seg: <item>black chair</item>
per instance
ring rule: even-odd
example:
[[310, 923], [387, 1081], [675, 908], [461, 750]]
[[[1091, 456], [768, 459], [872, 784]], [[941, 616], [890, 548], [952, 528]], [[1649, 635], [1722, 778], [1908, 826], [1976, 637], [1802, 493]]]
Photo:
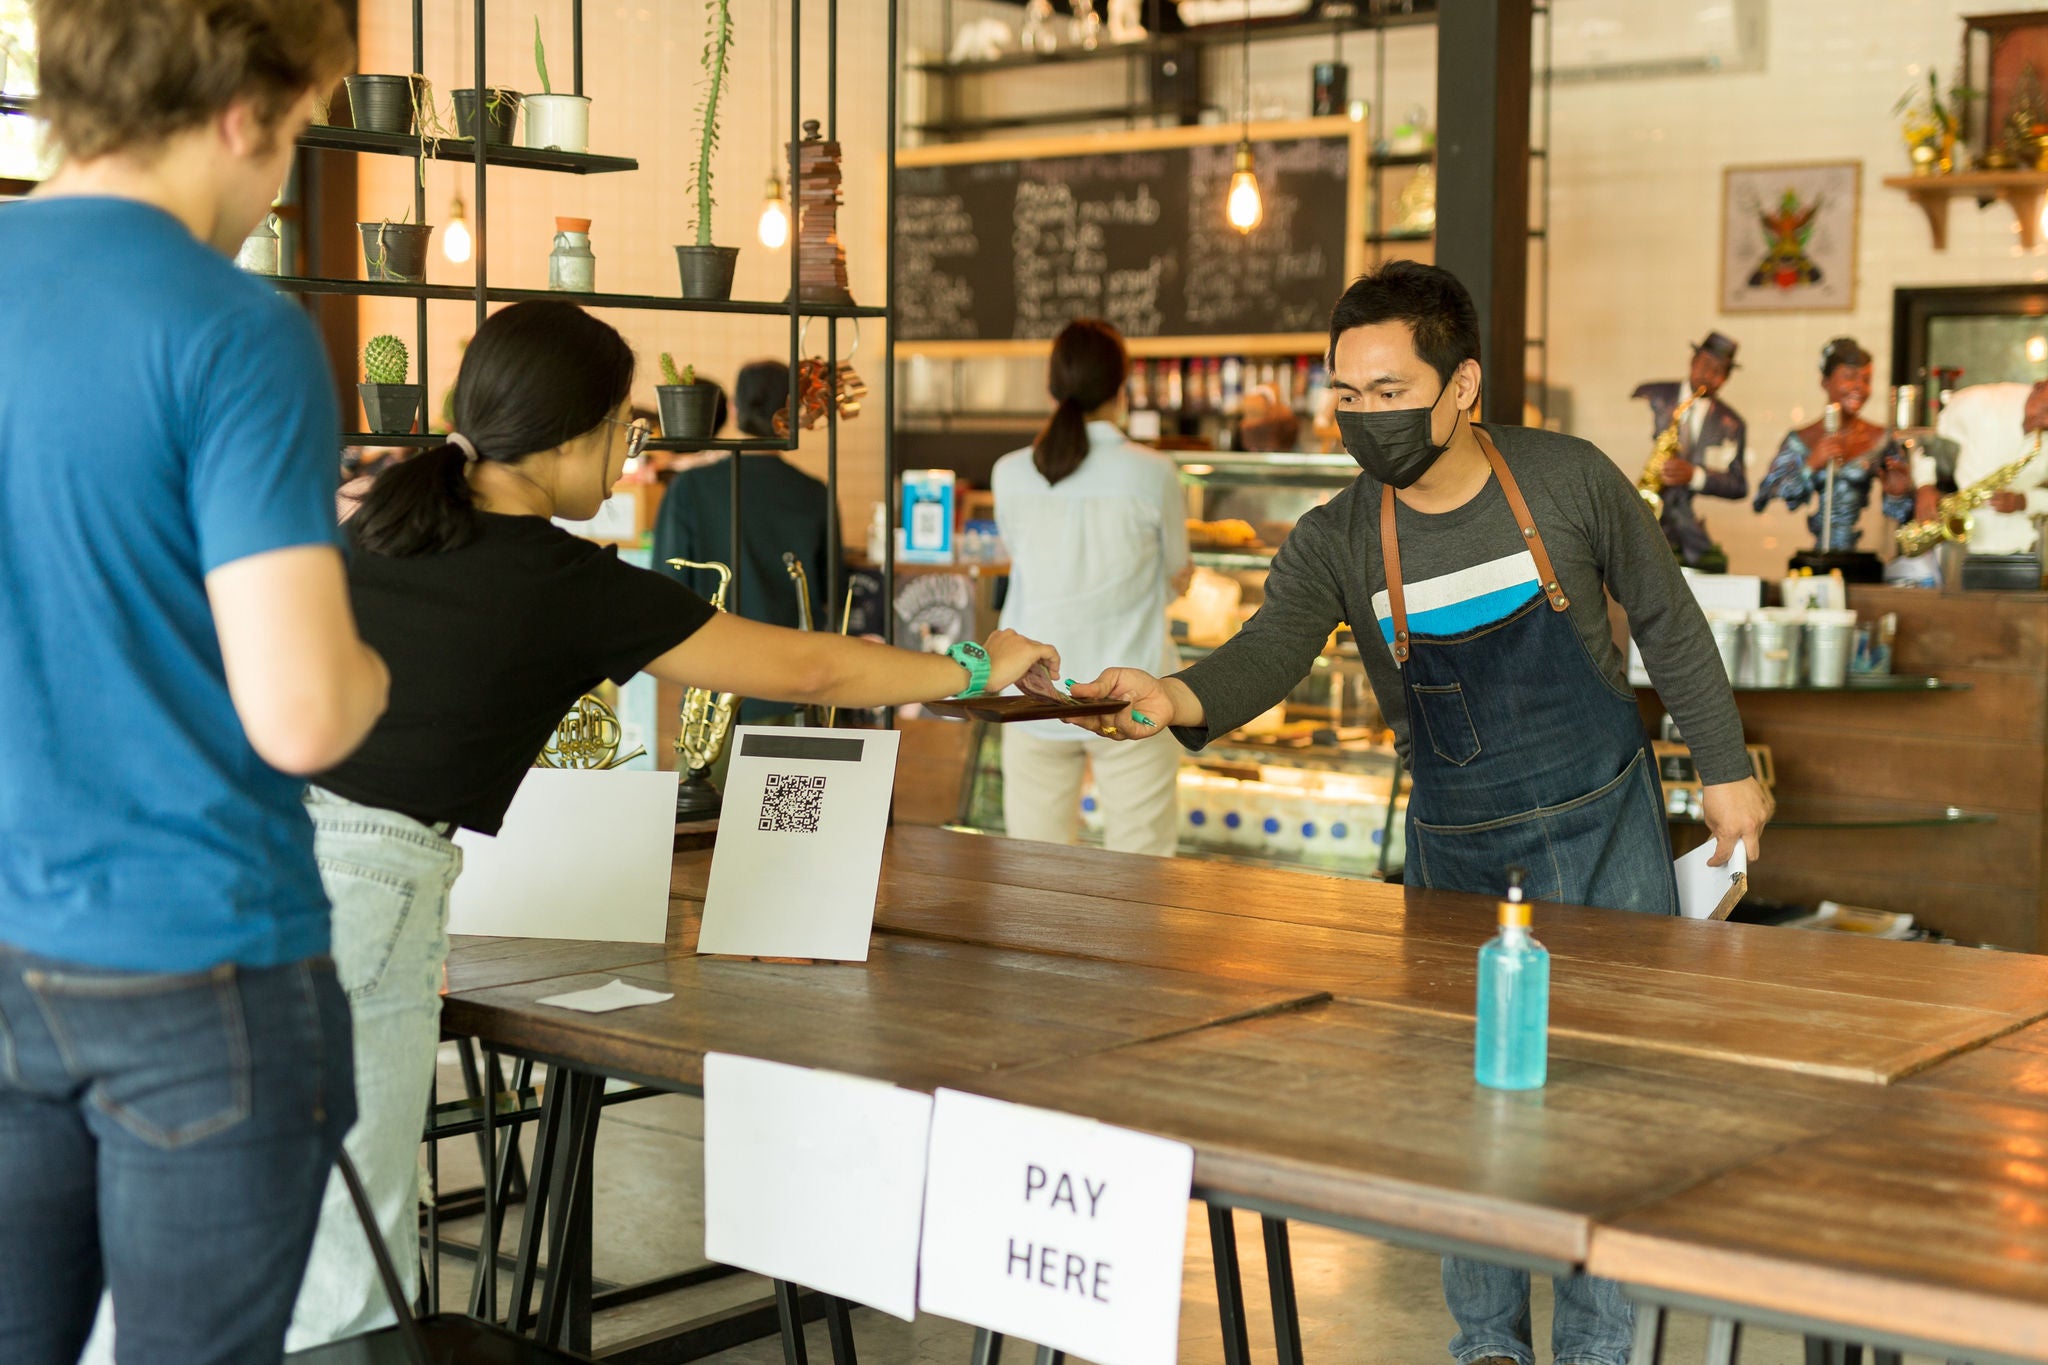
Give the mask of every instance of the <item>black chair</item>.
[[441, 1313], [415, 1317], [406, 1299], [355, 1168], [344, 1151], [339, 1158], [340, 1170], [367, 1236], [388, 1299], [398, 1319], [396, 1326], [287, 1356], [288, 1365], [578, 1365], [588, 1365], [588, 1358], [521, 1337], [495, 1324], [464, 1315]]

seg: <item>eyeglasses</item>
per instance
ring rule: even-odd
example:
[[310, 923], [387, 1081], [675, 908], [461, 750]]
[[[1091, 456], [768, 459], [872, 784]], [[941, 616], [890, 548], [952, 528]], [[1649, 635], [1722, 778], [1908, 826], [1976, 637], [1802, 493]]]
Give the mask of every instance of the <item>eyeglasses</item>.
[[652, 435], [651, 424], [644, 419], [637, 419], [626, 421], [608, 417], [604, 419], [608, 424], [625, 428], [627, 432], [626, 456], [628, 460], [638, 459], [643, 453]]

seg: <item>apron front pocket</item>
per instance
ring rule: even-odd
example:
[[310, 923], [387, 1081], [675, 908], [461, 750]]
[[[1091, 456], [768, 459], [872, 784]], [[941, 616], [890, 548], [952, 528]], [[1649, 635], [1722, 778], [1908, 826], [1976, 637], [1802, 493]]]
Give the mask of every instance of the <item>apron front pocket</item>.
[[1465, 766], [1478, 756], [1482, 748], [1464, 696], [1462, 684], [1454, 683], [1446, 685], [1413, 685], [1411, 692], [1432, 749], [1439, 758], [1456, 766]]
[[1508, 866], [1520, 865], [1527, 874], [1526, 886], [1531, 899], [1675, 915], [1676, 893], [1667, 831], [1646, 752], [1639, 749], [1618, 776], [1599, 788], [1567, 802], [1473, 825], [1442, 825], [1410, 820], [1409, 857], [1424, 887], [1499, 895]]

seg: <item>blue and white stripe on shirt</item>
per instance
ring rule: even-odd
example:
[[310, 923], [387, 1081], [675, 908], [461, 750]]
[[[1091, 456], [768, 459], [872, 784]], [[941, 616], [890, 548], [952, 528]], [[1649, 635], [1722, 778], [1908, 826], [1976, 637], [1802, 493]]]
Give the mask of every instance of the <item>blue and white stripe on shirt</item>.
[[[1541, 585], [1533, 557], [1526, 550], [1404, 586], [1410, 636], [1451, 637], [1466, 634], [1507, 618], [1540, 593]], [[1389, 593], [1383, 589], [1373, 595], [1372, 603], [1384, 640], [1391, 645], [1395, 635]]]

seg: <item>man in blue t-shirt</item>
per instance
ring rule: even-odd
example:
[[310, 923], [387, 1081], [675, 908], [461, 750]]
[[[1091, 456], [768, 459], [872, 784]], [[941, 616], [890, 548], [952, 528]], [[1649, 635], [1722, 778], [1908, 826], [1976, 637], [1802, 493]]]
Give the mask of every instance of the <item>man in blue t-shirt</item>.
[[333, 522], [338, 412], [319, 341], [304, 314], [226, 259], [266, 210], [320, 93], [352, 64], [352, 42], [330, 0], [38, 0], [41, 106], [65, 162], [31, 200], [0, 211], [0, 705], [10, 733], [0, 768], [0, 1361], [70, 1362], [84, 1343], [103, 1284], [112, 1288], [121, 1358], [170, 1365], [277, 1360], [327, 1175], [353, 1111], [348, 1012], [327, 955], [328, 915], [300, 797], [303, 778], [346, 757], [383, 709], [389, 674], [356, 634]]

